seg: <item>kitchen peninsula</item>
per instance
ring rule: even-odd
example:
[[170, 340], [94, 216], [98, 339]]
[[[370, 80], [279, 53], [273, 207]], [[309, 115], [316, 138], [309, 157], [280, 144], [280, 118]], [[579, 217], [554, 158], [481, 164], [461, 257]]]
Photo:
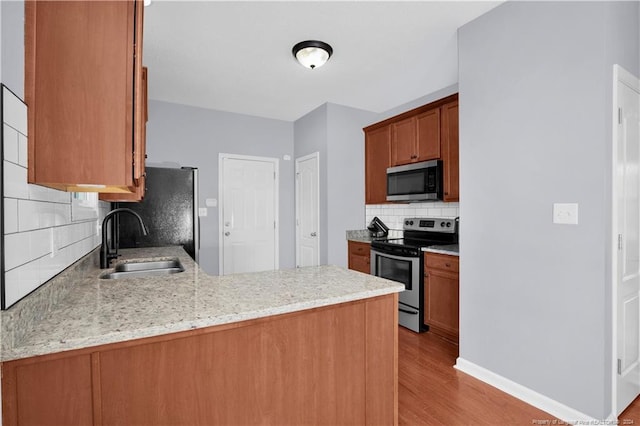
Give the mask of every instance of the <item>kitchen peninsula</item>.
[[95, 251], [2, 314], [2, 388], [3, 424], [222, 424], [397, 424], [397, 294], [404, 286], [386, 280], [332, 266], [325, 266], [218, 277], [206, 275], [180, 247], [122, 250], [122, 262], [137, 259], [179, 259], [186, 271], [168, 276], [105, 280], [99, 278], [98, 257]]

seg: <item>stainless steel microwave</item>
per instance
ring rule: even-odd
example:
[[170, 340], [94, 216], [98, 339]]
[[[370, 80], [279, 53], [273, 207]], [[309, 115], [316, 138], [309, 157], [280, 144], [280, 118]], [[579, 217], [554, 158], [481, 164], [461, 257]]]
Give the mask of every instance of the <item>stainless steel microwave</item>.
[[387, 168], [387, 201], [405, 201], [412, 202], [442, 200], [443, 194], [443, 183], [442, 160], [432, 160], [423, 162]]

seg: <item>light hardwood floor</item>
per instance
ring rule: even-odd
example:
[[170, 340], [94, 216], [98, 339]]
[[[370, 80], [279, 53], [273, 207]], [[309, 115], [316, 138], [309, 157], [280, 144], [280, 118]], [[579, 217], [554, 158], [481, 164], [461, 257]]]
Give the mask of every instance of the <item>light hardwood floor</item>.
[[[458, 354], [458, 346], [428, 332], [419, 334], [414, 333], [399, 326], [399, 425], [493, 425], [497, 424], [520, 425], [542, 424], [535, 420], [558, 420], [549, 414], [533, 407], [528, 404], [453, 368]], [[619, 417], [619, 425], [640, 425], [640, 396]]]
[[497, 424], [512, 425], [532, 425], [537, 420], [554, 420], [554, 417], [453, 368], [458, 354], [458, 346], [428, 332], [419, 334], [414, 333], [399, 326], [399, 425], [493, 425]]

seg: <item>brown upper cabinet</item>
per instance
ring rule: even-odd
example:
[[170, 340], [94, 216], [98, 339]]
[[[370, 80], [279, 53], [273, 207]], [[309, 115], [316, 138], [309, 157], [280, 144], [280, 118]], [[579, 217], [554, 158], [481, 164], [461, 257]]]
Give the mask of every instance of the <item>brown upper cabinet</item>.
[[391, 145], [392, 151], [392, 166], [400, 165], [440, 158], [440, 108], [435, 108], [414, 116], [413, 116], [392, 124], [392, 141]]
[[139, 139], [140, 143], [140, 149], [136, 152], [140, 155], [135, 159], [136, 163], [142, 166], [142, 174], [139, 180], [136, 182], [135, 191], [128, 193], [101, 193], [99, 198], [103, 201], [114, 202], [132, 202], [141, 201], [144, 197], [146, 189], [146, 173], [144, 168], [146, 156], [146, 124], [148, 121], [148, 71], [147, 67], [143, 67], [142, 78], [142, 87], [141, 85], [143, 103], [142, 108], [142, 124], [140, 127], [142, 134]]
[[444, 201], [459, 201], [458, 185], [459, 179], [458, 150], [458, 94], [450, 96], [371, 125], [365, 128], [365, 172], [366, 204], [377, 204], [386, 203], [386, 169], [389, 167], [436, 159], [443, 159]]
[[386, 169], [391, 166], [390, 161], [391, 137], [391, 126], [387, 125], [370, 131], [365, 131], [365, 172], [366, 204], [377, 204], [386, 203], [387, 182], [386, 179]]
[[444, 192], [443, 197], [444, 201], [459, 201], [459, 140], [458, 99], [446, 104], [441, 107], [442, 113], [442, 132], [441, 145], [444, 173], [443, 179], [444, 181]]
[[28, 182], [68, 191], [79, 191], [128, 193], [135, 192], [140, 185], [144, 172], [144, 101], [142, 59], [143, 1], [129, 0], [125, 1], [71, 1], [65, 2], [25, 1], [25, 95], [28, 111], [29, 150], [28, 155]]

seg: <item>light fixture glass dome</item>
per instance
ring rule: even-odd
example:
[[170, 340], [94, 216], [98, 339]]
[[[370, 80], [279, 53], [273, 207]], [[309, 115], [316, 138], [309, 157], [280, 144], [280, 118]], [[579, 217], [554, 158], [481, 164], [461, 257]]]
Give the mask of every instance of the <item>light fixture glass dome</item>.
[[319, 41], [309, 40], [298, 43], [293, 47], [292, 52], [294, 56], [302, 66], [312, 69], [317, 68], [325, 64], [332, 54], [333, 50], [329, 44]]

